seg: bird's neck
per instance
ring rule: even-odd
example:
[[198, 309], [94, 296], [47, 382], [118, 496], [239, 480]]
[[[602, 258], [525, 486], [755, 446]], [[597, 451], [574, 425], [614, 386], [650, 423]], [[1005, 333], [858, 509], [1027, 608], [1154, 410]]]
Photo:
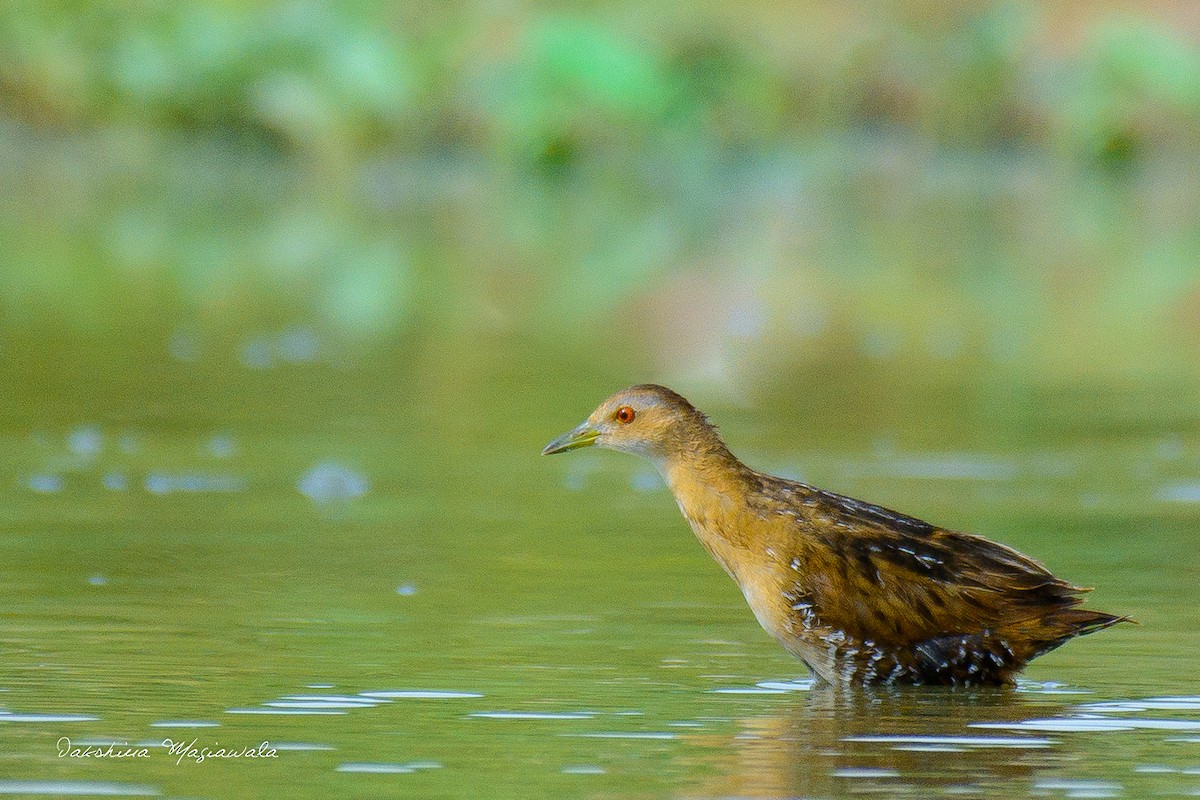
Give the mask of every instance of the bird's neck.
[[753, 474], [714, 435], [713, 441], [704, 446], [670, 456], [662, 462], [660, 469], [683, 514], [694, 527], [701, 526], [716, 528], [724, 527], [723, 522], [742, 505], [738, 501], [745, 496], [747, 475]]
[[663, 463], [662, 471], [681, 511], [697, 538], [710, 554], [741, 587], [744, 583], [743, 574], [747, 566], [746, 552], [751, 548], [752, 527], [745, 524], [746, 505], [745, 500], [753, 473], [722, 445], [718, 448], [709, 448], [685, 458], [669, 458]]
[[662, 472], [673, 490], [677, 483], [682, 486], [692, 483], [717, 484], [739, 476], [746, 468], [721, 442], [699, 450], [691, 450], [669, 456], [662, 461]]

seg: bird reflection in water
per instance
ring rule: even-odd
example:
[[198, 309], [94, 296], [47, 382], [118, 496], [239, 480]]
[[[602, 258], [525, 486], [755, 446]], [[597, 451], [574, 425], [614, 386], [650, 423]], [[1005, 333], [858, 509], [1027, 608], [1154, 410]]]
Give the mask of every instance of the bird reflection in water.
[[840, 796], [855, 790], [932, 796], [945, 794], [984, 794], [1033, 779], [1036, 772], [1061, 760], [1058, 741], [1038, 736], [1013, 736], [969, 727], [973, 722], [1014, 723], [1030, 717], [1032, 703], [1026, 695], [1006, 688], [985, 687], [969, 690], [941, 687], [853, 688], [819, 685], [806, 693], [793, 695], [773, 713], [739, 719], [733, 737], [705, 737], [694, 740], [704, 752], [696, 773], [706, 777], [682, 795], [691, 798], [725, 797], [780, 798]]

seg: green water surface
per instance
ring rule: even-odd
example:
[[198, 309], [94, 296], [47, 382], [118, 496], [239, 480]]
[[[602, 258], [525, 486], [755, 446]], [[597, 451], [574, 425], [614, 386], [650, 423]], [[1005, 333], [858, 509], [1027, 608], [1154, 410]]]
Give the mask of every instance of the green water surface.
[[[433, 328], [387, 346], [344, 346], [309, 331], [288, 347], [271, 338], [265, 362], [243, 340], [199, 331], [184, 347], [164, 330], [91, 338], [46, 330], [14, 332], [4, 343], [3, 462], [0, 478], [0, 793], [154, 795], [173, 797], [834, 797], [867, 792], [880, 797], [1177, 797], [1200, 791], [1200, 692], [1195, 677], [1200, 451], [1192, 386], [1181, 378], [1099, 383], [1004, 379], [979, 368], [928, 375], [908, 364], [849, 366], [737, 399], [698, 382], [693, 394], [749, 463], [999, 539], [1041, 558], [1062, 577], [1097, 588], [1089, 604], [1140, 620], [1073, 643], [1033, 663], [1017, 691], [916, 689], [844, 694], [809, 686], [803, 668], [760, 630], [735, 587], [699, 547], [648, 465], [615, 453], [583, 452], [542, 459], [538, 449], [620, 385], [651, 377], [548, 340], [496, 333], [463, 339]], [[211, 747], [278, 746], [275, 759], [182, 761], [157, 744], [166, 738]], [[148, 758], [60, 758], [61, 736], [77, 747], [146, 743]]]

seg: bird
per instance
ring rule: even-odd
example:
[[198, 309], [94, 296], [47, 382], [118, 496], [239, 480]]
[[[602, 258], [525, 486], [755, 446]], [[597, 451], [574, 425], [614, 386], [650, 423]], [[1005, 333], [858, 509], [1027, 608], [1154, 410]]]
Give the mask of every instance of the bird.
[[739, 587], [761, 627], [806, 666], [817, 682], [845, 686], [909, 685], [1012, 686], [1026, 663], [1075, 637], [1104, 629], [1131, 618], [1079, 608], [1087, 590], [1062, 580], [1037, 561], [1009, 547], [977, 535], [947, 529], [889, 509], [747, 467], [729, 450], [709, 418], [674, 390], [655, 384], [641, 384], [619, 391], [601, 403], [582, 423], [547, 444], [543, 456], [594, 446], [640, 455], [656, 466], [699, 542]]

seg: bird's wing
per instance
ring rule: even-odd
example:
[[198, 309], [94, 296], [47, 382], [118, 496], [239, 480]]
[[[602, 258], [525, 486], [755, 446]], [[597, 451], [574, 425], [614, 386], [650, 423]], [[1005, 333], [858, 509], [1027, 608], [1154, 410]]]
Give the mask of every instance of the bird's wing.
[[795, 521], [805, 527], [797, 572], [796, 604], [812, 616], [809, 620], [864, 641], [894, 645], [912, 644], [951, 634], [973, 634], [990, 629], [1039, 626], [1043, 620], [1078, 605], [1082, 590], [1054, 577], [1043, 565], [1008, 547], [977, 536], [943, 529], [897, 512], [824, 491], [810, 489], [803, 506], [808, 513]]

